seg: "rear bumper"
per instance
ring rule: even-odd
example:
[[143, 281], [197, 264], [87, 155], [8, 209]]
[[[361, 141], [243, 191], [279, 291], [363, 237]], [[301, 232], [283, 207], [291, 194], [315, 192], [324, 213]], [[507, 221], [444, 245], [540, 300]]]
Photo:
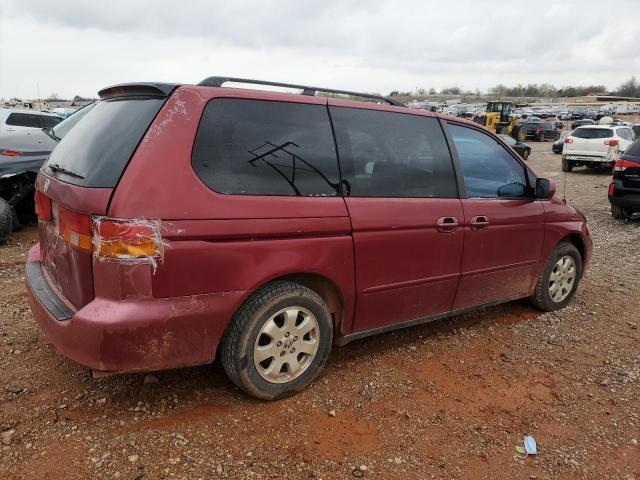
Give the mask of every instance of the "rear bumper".
[[563, 155], [563, 159], [576, 162], [585, 163], [610, 164], [614, 163], [614, 160], [606, 156], [593, 155], [581, 154], [565, 153]]
[[[40, 269], [40, 249], [37, 243], [28, 253], [26, 285], [29, 303], [34, 316], [41, 329], [60, 353], [78, 363], [93, 369], [116, 372], [126, 372], [162, 369], [210, 363], [214, 360], [217, 346], [226, 326], [238, 307], [245, 299], [247, 292], [231, 292], [183, 297], [119, 300], [97, 297], [78, 311], [73, 311], [48, 284]], [[54, 305], [67, 307], [68, 311], [61, 315]]]
[[620, 180], [614, 180], [615, 187], [613, 196], [611, 195], [608, 196], [609, 202], [614, 205], [627, 209], [636, 211], [640, 211], [640, 189], [625, 188]]

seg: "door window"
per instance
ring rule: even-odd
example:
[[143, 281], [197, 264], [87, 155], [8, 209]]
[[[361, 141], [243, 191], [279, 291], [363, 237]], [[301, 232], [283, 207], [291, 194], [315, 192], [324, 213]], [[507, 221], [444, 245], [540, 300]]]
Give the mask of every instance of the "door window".
[[217, 192], [229, 194], [290, 196], [335, 196], [340, 194], [339, 169], [329, 117], [325, 106], [271, 101], [238, 99], [216, 99], [207, 105], [203, 114], [193, 147], [192, 164], [195, 172], [206, 185]]
[[457, 188], [452, 162], [442, 130], [437, 119], [425, 116], [343, 107], [332, 107], [330, 111], [334, 125], [343, 180], [348, 187], [344, 193], [357, 197], [402, 197], [457, 198]]
[[617, 134], [622, 138], [626, 140], [632, 141], [633, 139], [633, 135], [631, 130], [627, 128], [621, 128], [617, 129]]
[[521, 164], [503, 147], [491, 136], [474, 129], [453, 124], [449, 126], [458, 155], [463, 175], [467, 198], [520, 198], [528, 196], [528, 184], [525, 167]]

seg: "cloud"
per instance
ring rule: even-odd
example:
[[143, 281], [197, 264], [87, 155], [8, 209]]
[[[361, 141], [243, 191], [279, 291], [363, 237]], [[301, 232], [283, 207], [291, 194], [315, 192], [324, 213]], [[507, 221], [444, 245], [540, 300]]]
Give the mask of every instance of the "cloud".
[[[403, 1], [337, 1], [311, 2], [299, 0], [257, 1], [192, 0], [178, 3], [158, 0], [91, 2], [76, 0], [45, 2], [33, 0], [5, 0], [4, 24], [0, 36], [0, 59], [6, 57], [32, 75], [38, 69], [28, 65], [24, 55], [40, 45], [43, 57], [53, 48], [59, 64], [78, 72], [80, 78], [71, 81], [75, 88], [99, 88], [112, 78], [138, 79], [145, 75], [161, 73], [163, 79], [193, 82], [212, 74], [242, 75], [311, 84], [328, 82], [331, 87], [386, 92], [390, 90], [458, 84], [470, 89], [504, 83], [604, 83], [613, 88], [640, 67], [640, 29], [636, 29], [640, 15], [633, 0], [615, 2], [614, 15], [597, 0], [549, 2], [545, 9], [531, 9], [530, 2], [513, 0]], [[12, 93], [4, 90], [17, 84], [12, 75], [0, 74], [0, 95]], [[39, 73], [40, 78], [61, 73], [55, 69]], [[51, 58], [42, 58], [45, 65], [51, 66]], [[110, 72], [107, 64], [119, 70]]]

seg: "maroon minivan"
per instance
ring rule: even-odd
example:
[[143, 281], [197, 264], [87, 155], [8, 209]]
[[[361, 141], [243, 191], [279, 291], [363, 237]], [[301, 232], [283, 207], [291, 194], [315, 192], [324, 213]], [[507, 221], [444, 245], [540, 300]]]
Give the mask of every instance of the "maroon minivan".
[[[212, 77], [195, 86], [151, 83], [119, 85], [101, 90], [99, 104], [62, 140], [38, 175], [36, 198], [40, 242], [28, 252], [27, 289], [34, 317], [60, 353], [91, 369], [109, 372], [131, 372], [211, 363], [218, 356], [231, 380], [248, 394], [263, 399], [276, 399], [300, 391], [320, 373], [333, 345], [527, 296], [541, 310], [561, 309], [572, 299], [593, 248], [584, 215], [554, 196], [554, 182], [536, 176], [517, 154], [494, 135], [475, 123], [404, 107], [389, 99], [370, 95], [259, 81]], [[300, 88], [301, 95], [221, 87], [227, 81]], [[320, 90], [339, 98], [315, 95]]]

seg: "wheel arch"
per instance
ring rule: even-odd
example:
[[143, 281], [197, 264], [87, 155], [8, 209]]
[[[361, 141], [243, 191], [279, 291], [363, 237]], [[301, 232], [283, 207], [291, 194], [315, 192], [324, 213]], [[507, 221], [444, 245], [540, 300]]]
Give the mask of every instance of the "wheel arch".
[[338, 286], [330, 279], [322, 274], [306, 272], [301, 272], [297, 273], [292, 273], [273, 278], [268, 282], [280, 280], [291, 281], [302, 285], [312, 290], [320, 296], [326, 304], [331, 314], [334, 327], [334, 342], [339, 343], [339, 339], [343, 336], [342, 328], [345, 317], [345, 302], [343, 294]]
[[583, 265], [586, 260], [586, 250], [584, 241], [580, 234], [576, 233], [572, 233], [562, 238], [558, 244], [563, 243], [567, 243], [571, 244], [576, 247], [576, 248], [580, 254]]

